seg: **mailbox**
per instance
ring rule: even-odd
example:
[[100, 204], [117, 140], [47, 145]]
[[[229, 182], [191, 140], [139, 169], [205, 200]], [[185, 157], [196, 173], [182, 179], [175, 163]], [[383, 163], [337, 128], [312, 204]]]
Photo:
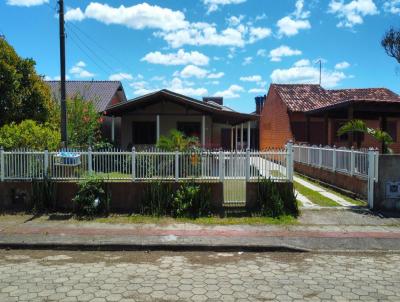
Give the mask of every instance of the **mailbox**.
[[400, 181], [390, 181], [386, 182], [386, 198], [391, 199], [400, 199]]

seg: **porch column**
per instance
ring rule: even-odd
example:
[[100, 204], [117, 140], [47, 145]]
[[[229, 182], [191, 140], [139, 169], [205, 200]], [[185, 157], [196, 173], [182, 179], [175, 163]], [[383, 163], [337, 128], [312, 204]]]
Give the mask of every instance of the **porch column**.
[[308, 116], [306, 116], [306, 140], [308, 144], [311, 144], [310, 139], [310, 117]]
[[234, 132], [233, 128], [234, 129], [232, 125], [231, 127], [231, 152], [233, 150], [234, 146], [234, 133], [233, 130]]
[[202, 125], [201, 136], [201, 140], [202, 148], [205, 148], [205, 128], [206, 130], [205, 123], [206, 123], [205, 120], [205, 115], [203, 115], [202, 118]]
[[[387, 119], [386, 115], [381, 115], [379, 119], [380, 125], [379, 125], [381, 130], [386, 132], [387, 130]], [[383, 142], [381, 146], [381, 151], [382, 153], [386, 152], [385, 148], [385, 144]]]
[[157, 115], [156, 118], [156, 140], [158, 143], [160, 136], [160, 115]]
[[251, 123], [249, 120], [247, 123], [247, 149], [250, 149], [251, 147]]
[[329, 143], [329, 131], [328, 120], [328, 116], [326, 113], [324, 116], [324, 145], [328, 145]]
[[235, 129], [235, 150], [238, 150], [238, 127], [236, 124]]
[[243, 147], [244, 140], [243, 138], [244, 130], [244, 125], [242, 122], [241, 127], [241, 150], [245, 149]]
[[[348, 135], [348, 147], [351, 148], [353, 146], [354, 142], [354, 134], [353, 132], [349, 132]], [[354, 119], [354, 110], [353, 106], [349, 106], [351, 107], [348, 107], [348, 121], [350, 121]]]
[[111, 123], [111, 141], [114, 142], [115, 140], [115, 116], [112, 116]]

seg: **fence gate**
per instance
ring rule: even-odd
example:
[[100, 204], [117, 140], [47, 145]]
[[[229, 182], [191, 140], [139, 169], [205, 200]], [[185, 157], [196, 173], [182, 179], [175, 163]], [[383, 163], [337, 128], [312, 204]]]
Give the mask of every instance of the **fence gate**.
[[229, 152], [231, 153], [226, 153], [224, 157], [222, 170], [224, 171], [223, 188], [224, 206], [245, 206], [246, 202], [246, 171], [247, 167], [250, 164], [245, 152], [237, 152], [239, 153]]
[[224, 206], [245, 206], [246, 202], [246, 180], [244, 179], [225, 179], [223, 183], [223, 188]]

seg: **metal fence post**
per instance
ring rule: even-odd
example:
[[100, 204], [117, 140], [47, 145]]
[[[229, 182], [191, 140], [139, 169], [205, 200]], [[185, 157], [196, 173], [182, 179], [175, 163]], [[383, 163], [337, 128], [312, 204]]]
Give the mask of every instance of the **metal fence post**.
[[224, 155], [223, 151], [219, 151], [219, 178], [221, 182], [224, 180], [224, 164], [225, 158], [224, 160]]
[[248, 148], [246, 151], [246, 165], [245, 169], [247, 170], [245, 170], [246, 176], [246, 181], [249, 181], [250, 179], [250, 151]]
[[292, 141], [289, 141], [286, 146], [287, 156], [286, 154], [286, 159], [287, 177], [290, 182], [294, 181], [293, 180], [293, 171], [294, 167], [293, 162], [293, 145]]
[[373, 209], [374, 205], [374, 193], [375, 173], [376, 173], [375, 168], [375, 158], [378, 156], [372, 148], [370, 148], [368, 152], [368, 205], [370, 209]]
[[311, 146], [307, 146], [307, 165], [310, 165], [311, 163]]
[[350, 171], [349, 171], [351, 176], [353, 176], [355, 171], [355, 156], [354, 149], [352, 146], [351, 150], [350, 165]]
[[319, 155], [318, 163], [318, 167], [321, 168], [322, 166], [322, 145], [320, 145], [319, 148], [319, 153], [318, 157]]
[[44, 153], [44, 177], [47, 177], [48, 176], [49, 162], [49, 154], [48, 150], [45, 150]]
[[4, 154], [4, 150], [2, 146], [0, 148], [0, 181], [4, 181], [5, 171], [5, 165]]
[[88, 149], [88, 172], [91, 174], [93, 170], [93, 168], [92, 163], [93, 165], [92, 158], [92, 149], [90, 146]]
[[132, 168], [132, 181], [135, 181], [136, 179], [136, 152], [135, 147], [132, 147], [131, 158], [132, 156], [131, 160]]
[[175, 181], [178, 181], [179, 179], [179, 152], [177, 151], [175, 151]]
[[332, 165], [332, 169], [334, 173], [336, 171], [337, 161], [336, 150], [336, 146], [333, 146], [333, 150], [332, 155], [333, 153]]

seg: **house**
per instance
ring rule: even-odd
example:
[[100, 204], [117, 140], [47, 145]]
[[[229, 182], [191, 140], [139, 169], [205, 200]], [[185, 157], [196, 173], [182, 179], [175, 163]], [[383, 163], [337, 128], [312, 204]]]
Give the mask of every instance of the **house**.
[[[108, 107], [122, 102], [126, 102], [127, 100], [122, 84], [118, 81], [96, 81], [66, 81], [66, 90], [67, 98], [73, 98], [78, 95], [82, 97], [84, 100], [91, 101], [99, 114], [104, 114]], [[105, 116], [102, 123], [101, 129], [103, 137], [118, 144], [120, 135], [120, 120]], [[50, 88], [52, 95], [55, 100], [60, 101], [61, 95], [60, 89], [61, 86], [60, 81], [46, 81]]]
[[177, 129], [189, 136], [197, 136], [203, 148], [212, 149], [216, 148], [229, 149], [241, 149], [250, 147], [258, 150], [258, 114], [251, 114], [239, 113], [224, 105], [222, 97], [206, 97], [201, 101], [164, 89], [141, 96], [126, 102], [120, 102], [107, 108], [107, 116], [113, 119], [118, 117], [121, 121], [121, 145], [122, 149], [139, 148], [145, 148], [155, 145], [161, 135], [168, 135], [171, 129]]
[[345, 146], [347, 147], [356, 146], [356, 142], [361, 142], [361, 148], [373, 147], [380, 148], [380, 144], [370, 136], [357, 133], [338, 136], [337, 131], [347, 121], [354, 119], [360, 119], [365, 121], [368, 127], [379, 128], [388, 132], [395, 142], [391, 147], [395, 153], [400, 153], [400, 97], [395, 93], [385, 88], [326, 90], [319, 85], [299, 84], [271, 84], [267, 95], [260, 106], [262, 107], [260, 115], [260, 148], [281, 148], [287, 141], [292, 140], [298, 143], [304, 143], [315, 145]]

